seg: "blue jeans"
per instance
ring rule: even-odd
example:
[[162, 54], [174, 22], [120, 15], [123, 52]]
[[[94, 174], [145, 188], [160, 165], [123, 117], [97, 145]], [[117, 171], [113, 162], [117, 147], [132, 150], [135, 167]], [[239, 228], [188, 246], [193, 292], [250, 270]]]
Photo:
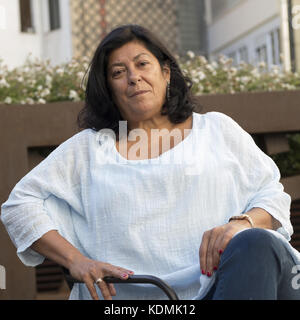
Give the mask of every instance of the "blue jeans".
[[296, 275], [291, 271], [295, 264], [290, 254], [279, 239], [264, 229], [255, 228], [243, 231], [237, 235], [231, 240], [221, 256], [219, 267], [216, 273], [216, 281], [203, 300], [300, 300], [300, 289], [293, 288], [292, 280]]

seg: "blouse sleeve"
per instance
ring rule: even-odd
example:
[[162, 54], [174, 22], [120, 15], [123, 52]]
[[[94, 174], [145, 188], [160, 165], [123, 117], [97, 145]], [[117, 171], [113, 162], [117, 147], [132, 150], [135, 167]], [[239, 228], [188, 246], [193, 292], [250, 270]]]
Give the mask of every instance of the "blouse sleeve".
[[238, 161], [241, 168], [239, 180], [241, 183], [241, 192], [245, 191], [249, 196], [247, 205], [242, 214], [255, 207], [261, 208], [265, 210], [280, 222], [281, 226], [277, 231], [281, 233], [288, 241], [293, 232], [293, 230], [290, 220], [290, 212], [291, 198], [284, 190], [283, 186], [280, 182], [280, 172], [274, 161], [259, 148], [255, 143], [252, 137], [236, 123], [233, 119], [226, 115], [221, 113], [217, 113], [219, 118], [219, 125], [223, 133], [224, 143], [230, 150], [234, 156]]
[[57, 230], [70, 241], [74, 239], [72, 227], [71, 212], [80, 212], [81, 206], [78, 186], [79, 176], [79, 159], [75, 158], [74, 145], [74, 138], [64, 143], [57, 148], [44, 160], [19, 181], [13, 189], [9, 196], [8, 200], [1, 205], [1, 219], [12, 241], [17, 249], [17, 255], [25, 265], [34, 266], [43, 262], [44, 258], [39, 254], [30, 248], [32, 244], [50, 230]]

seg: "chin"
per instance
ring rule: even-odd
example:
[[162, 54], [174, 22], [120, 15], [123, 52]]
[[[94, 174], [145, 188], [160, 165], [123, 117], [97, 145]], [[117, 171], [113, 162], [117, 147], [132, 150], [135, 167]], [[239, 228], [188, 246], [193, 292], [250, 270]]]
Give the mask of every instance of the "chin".
[[153, 106], [147, 106], [143, 105], [143, 106], [137, 108], [133, 108], [131, 113], [133, 117], [137, 119], [138, 117], [141, 121], [142, 120], [149, 117], [153, 116], [159, 113], [161, 109], [154, 108]]

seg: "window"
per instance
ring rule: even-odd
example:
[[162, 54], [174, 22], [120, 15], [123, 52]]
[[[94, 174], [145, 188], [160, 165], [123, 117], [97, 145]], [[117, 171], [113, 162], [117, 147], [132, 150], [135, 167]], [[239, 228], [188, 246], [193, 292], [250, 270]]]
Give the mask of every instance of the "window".
[[274, 65], [280, 66], [281, 65], [280, 56], [280, 30], [279, 28], [275, 28], [262, 35], [262, 37], [257, 42], [255, 53], [256, 55], [256, 62], [265, 62], [267, 66], [269, 69]]
[[266, 45], [262, 45], [262, 46], [256, 48], [256, 60], [258, 63], [263, 62], [265, 62], [267, 66], [268, 65], [267, 50], [267, 49]]
[[20, 15], [21, 23], [21, 32], [34, 32], [33, 22], [32, 19], [32, 15], [31, 0], [19, 0]]
[[271, 43], [272, 57], [272, 64], [277, 65], [281, 64], [280, 63], [280, 33], [279, 28], [276, 29], [270, 32]]
[[50, 26], [50, 30], [55, 30], [60, 28], [60, 15], [59, 4], [59, 0], [48, 0], [49, 8], [49, 16]]
[[237, 65], [237, 55], [235, 51], [234, 52], [230, 52], [228, 55], [228, 58], [232, 59], [232, 63], [233, 65]]
[[242, 61], [246, 63], [250, 62], [249, 61], [248, 52], [248, 50], [246, 46], [241, 47], [238, 51], [239, 58], [239, 62], [243, 62]]

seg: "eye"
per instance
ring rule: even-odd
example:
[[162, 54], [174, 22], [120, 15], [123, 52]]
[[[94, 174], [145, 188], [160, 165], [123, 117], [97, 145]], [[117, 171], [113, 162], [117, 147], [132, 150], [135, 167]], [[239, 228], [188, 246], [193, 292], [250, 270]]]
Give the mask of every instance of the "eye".
[[123, 69], [117, 69], [112, 72], [112, 77], [115, 78], [121, 75], [121, 73], [125, 70]]
[[138, 64], [141, 66], [145, 66], [150, 63], [147, 61], [140, 61]]

